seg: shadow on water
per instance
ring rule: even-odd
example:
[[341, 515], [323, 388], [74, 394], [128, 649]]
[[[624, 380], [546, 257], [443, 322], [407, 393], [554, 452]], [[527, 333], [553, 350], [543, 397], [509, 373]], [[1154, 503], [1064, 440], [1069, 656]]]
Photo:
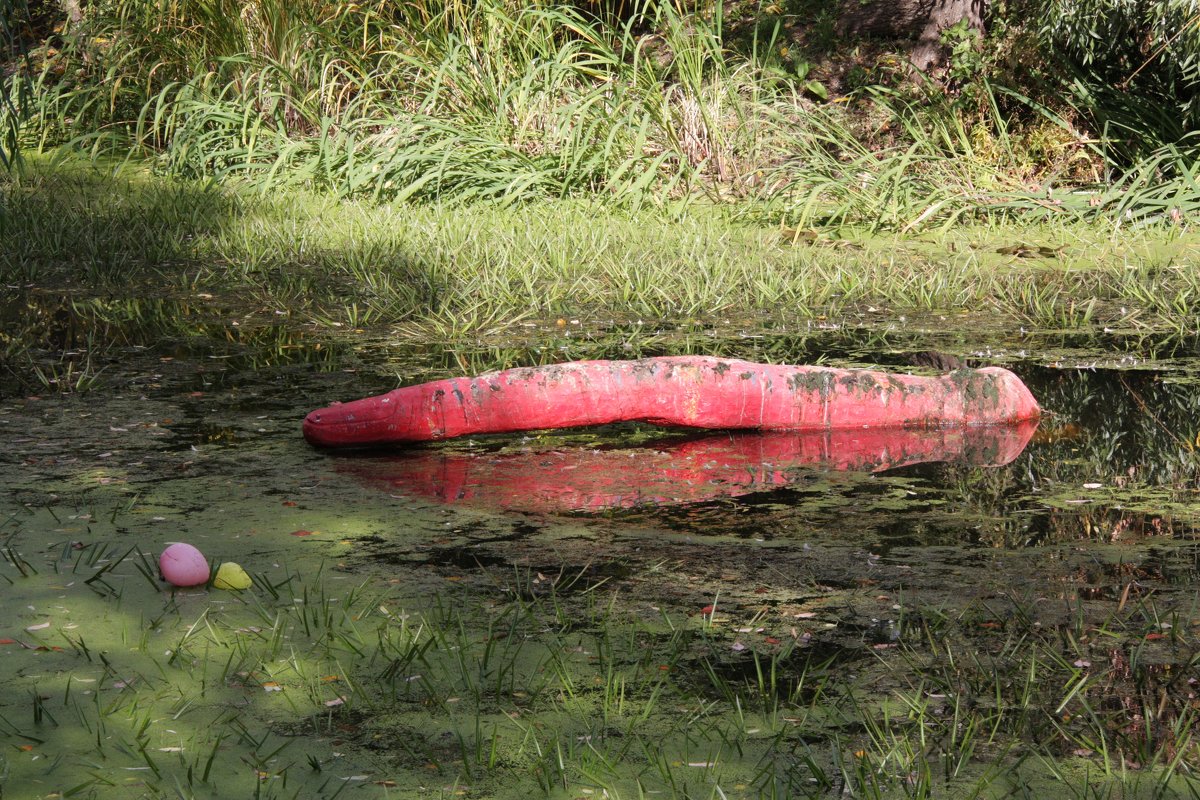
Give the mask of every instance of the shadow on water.
[[[328, 370], [353, 367], [353, 344], [328, 333], [342, 326], [347, 307], [356, 310], [372, 292], [355, 277], [364, 263], [384, 273], [390, 289], [386, 317], [396, 320], [436, 310], [454, 272], [417, 261], [398, 241], [354, 238], [343, 242], [312, 242], [277, 231], [264, 219], [263, 226], [281, 239], [230, 243], [226, 238], [241, 235], [246, 209], [235, 193], [204, 183], [151, 181], [131, 170], [120, 172], [70, 160], [52, 167], [33, 168], [24, 176], [0, 175], [0, 286], [0, 396], [26, 392], [76, 392], [124, 382], [127, 363], [142, 365], [141, 350], [164, 360], [242, 360], [233, 369], [268, 370], [282, 364], [324, 364]], [[289, 209], [259, 203], [257, 213], [286, 217]]]

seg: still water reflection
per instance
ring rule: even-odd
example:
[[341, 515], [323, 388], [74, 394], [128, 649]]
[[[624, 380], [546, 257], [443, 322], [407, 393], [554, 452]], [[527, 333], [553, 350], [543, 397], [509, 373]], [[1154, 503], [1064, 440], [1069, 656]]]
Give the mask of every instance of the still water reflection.
[[1001, 466], [1011, 463], [1026, 446], [1038, 425], [1030, 422], [1017, 425], [933, 430], [869, 429], [815, 433], [732, 432], [664, 438], [637, 446], [557, 446], [543, 442], [499, 450], [488, 448], [460, 449], [429, 447], [384, 457], [348, 457], [338, 462], [338, 470], [391, 493], [408, 494], [439, 501], [513, 510], [556, 513], [596, 511], [651, 506], [688, 504], [788, 487], [813, 469], [847, 470], [870, 473], [928, 462], [947, 462], [971, 466]]

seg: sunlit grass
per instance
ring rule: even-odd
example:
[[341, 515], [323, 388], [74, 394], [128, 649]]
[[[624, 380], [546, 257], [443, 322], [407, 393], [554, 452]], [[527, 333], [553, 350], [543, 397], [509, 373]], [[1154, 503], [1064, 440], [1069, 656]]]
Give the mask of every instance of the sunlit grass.
[[[5, 187], [7, 214], [0, 222], [0, 274], [9, 285], [45, 288], [138, 287], [142, 296], [237, 297], [321, 326], [396, 326], [426, 336], [453, 338], [497, 332], [527, 319], [545, 322], [564, 317], [694, 319], [760, 313], [797, 321], [865, 314], [896, 320], [910, 313], [983, 314], [1029, 329], [1085, 329], [1091, 327], [1195, 331], [1200, 278], [1189, 265], [1197, 255], [1197, 237], [1183, 230], [1152, 228], [1130, 231], [1083, 223], [958, 226], [940, 233], [894, 237], [846, 227], [831, 235], [753, 223], [717, 206], [634, 212], [611, 210], [587, 201], [551, 202], [522, 206], [350, 202], [299, 190], [273, 196], [159, 178], [128, 167], [112, 174], [83, 166], [34, 166]], [[42, 368], [48, 382], [79, 382], [82, 372]]]

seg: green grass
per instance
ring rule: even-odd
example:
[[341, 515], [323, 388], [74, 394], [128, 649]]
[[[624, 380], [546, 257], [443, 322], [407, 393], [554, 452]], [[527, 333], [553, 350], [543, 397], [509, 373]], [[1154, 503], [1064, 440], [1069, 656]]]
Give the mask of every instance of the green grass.
[[[552, 324], [557, 318], [711, 320], [768, 317], [794, 327], [819, 323], [823, 317], [861, 316], [900, 323], [905, 315], [981, 315], [1031, 329], [1119, 329], [1195, 331], [1200, 280], [1192, 268], [1198, 240], [1187, 231], [1152, 227], [1115, 232], [1104, 224], [976, 225], [899, 238], [848, 228], [829, 234], [752, 222], [716, 206], [626, 213], [581, 200], [518, 206], [388, 203], [342, 200], [297, 189], [273, 195], [160, 178], [132, 166], [97, 169], [84, 165], [31, 162], [24, 175], [3, 184], [5, 215], [0, 220], [0, 278], [9, 285], [56, 291], [83, 289], [141, 298], [134, 306], [80, 299], [76, 310], [101, 325], [170, 301], [213, 306], [234, 302], [245, 314], [278, 315], [324, 327], [398, 326], [415, 334], [447, 339], [518, 330], [523, 321]], [[36, 313], [28, 331], [8, 331], [9, 347], [38, 341]], [[83, 363], [72, 372], [44, 370], [47, 382], [87, 380]]]

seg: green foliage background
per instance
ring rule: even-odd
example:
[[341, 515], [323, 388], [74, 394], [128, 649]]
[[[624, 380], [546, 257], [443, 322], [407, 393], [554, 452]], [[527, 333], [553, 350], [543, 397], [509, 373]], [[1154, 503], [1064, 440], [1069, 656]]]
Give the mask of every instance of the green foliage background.
[[[1193, 174], [1200, 54], [1198, 3], [1040, 0], [995, 4], [982, 41], [961, 25], [947, 30], [945, 67], [929, 77], [909, 74], [895, 45], [838, 39], [828, 14], [807, 3], [649, 4], [618, 9], [515, 0], [384, 2], [182, 0], [168, 5], [116, 0], [86, 4], [83, 24], [63, 29], [41, 5], [28, 59], [5, 68], [4, 153], [66, 144], [97, 154], [149, 156], [162, 169], [184, 177], [242, 178], [263, 189], [297, 185], [387, 200], [484, 200], [511, 203], [541, 198], [592, 197], [623, 207], [693, 200], [733, 201], [790, 224], [901, 229], [1018, 216], [1180, 221], [1200, 202]], [[8, 40], [18, 7], [9, 2], [3, 27]]]

